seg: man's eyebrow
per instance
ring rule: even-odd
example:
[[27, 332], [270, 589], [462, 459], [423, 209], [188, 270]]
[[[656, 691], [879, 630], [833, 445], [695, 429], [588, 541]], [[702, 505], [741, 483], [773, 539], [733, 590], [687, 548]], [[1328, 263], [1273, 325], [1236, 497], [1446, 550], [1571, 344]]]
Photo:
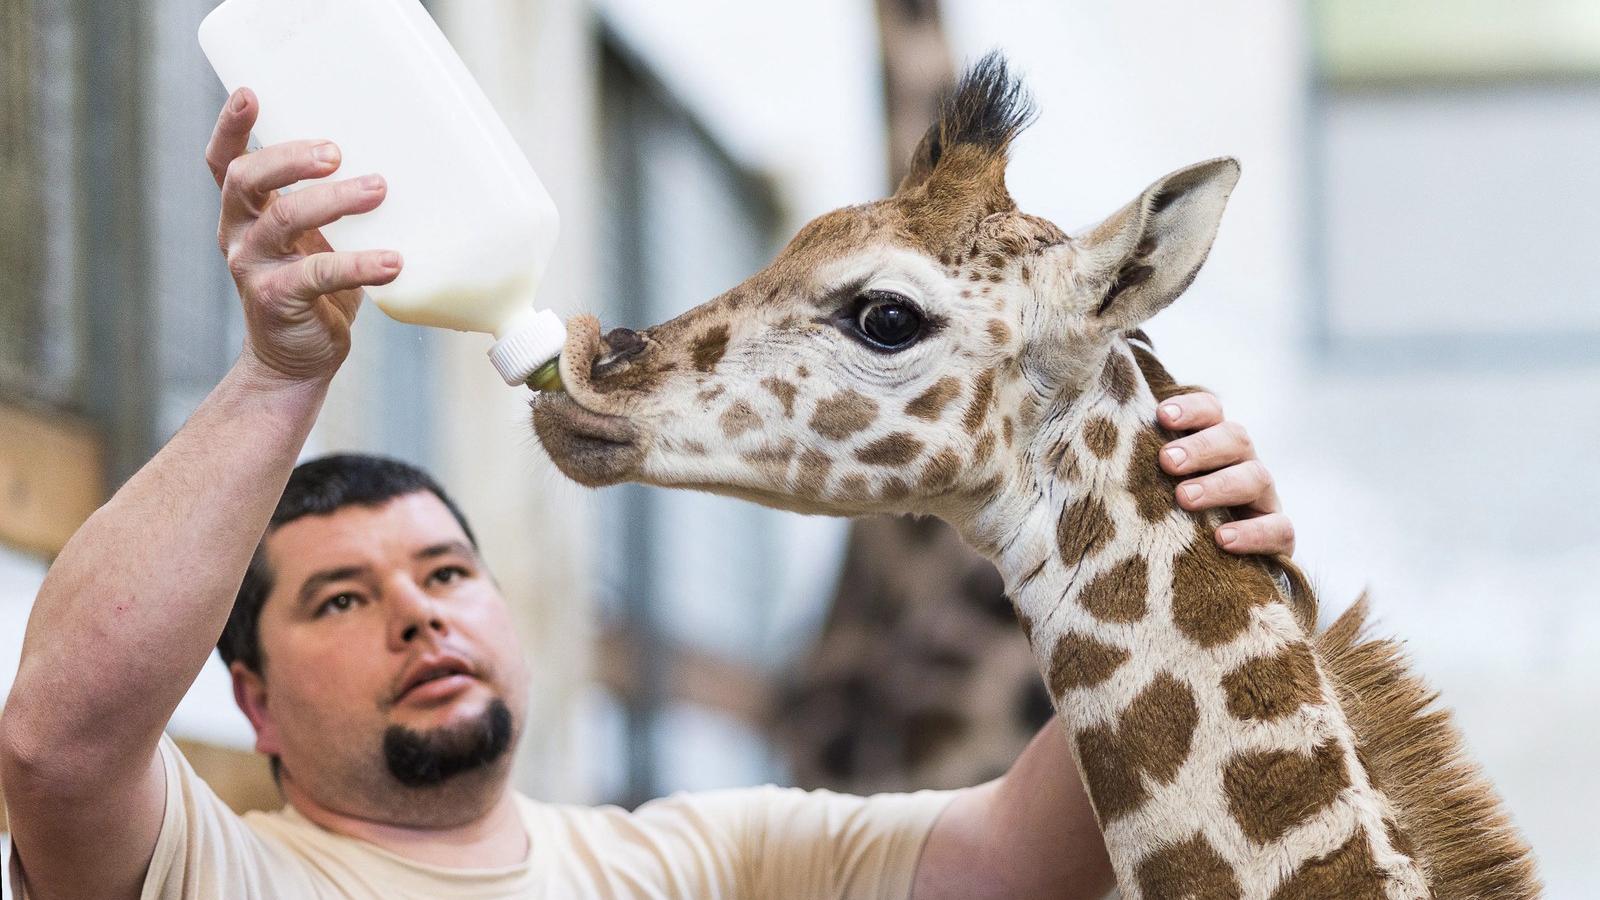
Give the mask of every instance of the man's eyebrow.
[[453, 554], [460, 555], [474, 560], [477, 556], [470, 546], [458, 540], [451, 540], [426, 547], [414, 553], [414, 559], [423, 560]]
[[367, 572], [368, 568], [364, 566], [347, 566], [318, 572], [308, 577], [301, 587], [298, 593], [298, 603], [302, 605], [307, 604], [328, 584], [355, 578]]

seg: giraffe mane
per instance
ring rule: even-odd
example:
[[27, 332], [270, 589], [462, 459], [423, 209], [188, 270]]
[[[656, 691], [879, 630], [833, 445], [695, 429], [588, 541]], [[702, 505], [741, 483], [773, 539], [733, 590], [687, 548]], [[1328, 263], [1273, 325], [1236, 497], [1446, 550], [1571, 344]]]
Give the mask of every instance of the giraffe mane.
[[936, 163], [943, 149], [960, 144], [974, 145], [994, 154], [1003, 154], [1012, 140], [1037, 117], [1037, 107], [1021, 80], [1013, 76], [1003, 55], [992, 50], [965, 72], [956, 88], [943, 99], [938, 120], [934, 127], [937, 140], [932, 149], [932, 161]]
[[1398, 641], [1367, 636], [1368, 599], [1364, 595], [1315, 640], [1316, 649], [1351, 724], [1370, 778], [1394, 805], [1400, 833], [1412, 841], [1417, 859], [1425, 866], [1436, 897], [1445, 900], [1480, 898], [1524, 900], [1542, 895], [1530, 850], [1520, 837], [1487, 778], [1469, 756], [1449, 711], [1436, 704], [1438, 694], [1415, 673]]
[[[980, 173], [1000, 186], [999, 193], [1003, 194], [1003, 173], [1011, 141], [1035, 119], [1038, 109], [1023, 83], [1011, 73], [1004, 55], [993, 50], [965, 71], [957, 84], [941, 100], [937, 120], [932, 123], [914, 151], [909, 169], [897, 193], [927, 182], [935, 171], [956, 170], [970, 176]], [[961, 196], [990, 193], [964, 186], [954, 193]], [[1007, 196], [1000, 205], [1012, 206]]]
[[[1387, 796], [1395, 811], [1398, 833], [1412, 845], [1403, 849], [1423, 864], [1436, 900], [1529, 900], [1542, 894], [1531, 851], [1519, 834], [1490, 782], [1470, 756], [1449, 711], [1437, 704], [1438, 694], [1417, 674], [1397, 641], [1368, 635], [1368, 600], [1364, 594], [1324, 632], [1316, 633], [1317, 603], [1314, 589], [1300, 568], [1284, 556], [1274, 558], [1287, 581], [1290, 604], [1308, 634], [1314, 634], [1315, 651], [1348, 719], [1357, 741], [1357, 752], [1374, 785]], [[1153, 353], [1153, 344], [1143, 331], [1126, 332], [1141, 372], [1158, 401], [1199, 389], [1177, 383]]]

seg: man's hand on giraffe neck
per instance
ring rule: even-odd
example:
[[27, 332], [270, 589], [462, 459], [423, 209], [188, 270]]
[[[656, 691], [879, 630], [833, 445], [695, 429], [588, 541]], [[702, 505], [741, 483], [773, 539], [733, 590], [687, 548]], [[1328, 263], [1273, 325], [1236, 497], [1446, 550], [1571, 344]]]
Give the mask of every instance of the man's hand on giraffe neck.
[[[967, 793], [953, 803], [934, 829], [918, 869], [916, 900], [944, 897], [1100, 897], [1114, 884], [1101, 836], [1061, 725], [1049, 722], [1004, 777]], [[1235, 540], [1222, 546], [1231, 553], [1291, 554], [1294, 534], [1264, 468], [1259, 470], [1253, 444], [1244, 428], [1226, 419], [1216, 396], [1192, 392], [1162, 401], [1156, 419], [1165, 428], [1189, 433], [1162, 448], [1162, 466], [1169, 474], [1188, 476], [1179, 486], [1201, 481], [1207, 490], [1183, 508], [1198, 511], [1236, 504]], [[1166, 451], [1177, 446], [1185, 452], [1185, 463], [1170, 468]]]
[[1159, 404], [1156, 418], [1163, 427], [1188, 434], [1165, 445], [1158, 457], [1161, 468], [1168, 474], [1185, 478], [1177, 487], [1176, 501], [1186, 510], [1230, 509], [1235, 519], [1216, 530], [1217, 544], [1233, 553], [1292, 556], [1295, 546], [1294, 529], [1284, 512], [1271, 475], [1256, 454], [1256, 448], [1244, 426], [1225, 419], [1220, 401], [1211, 393], [1197, 392], [1173, 397]]

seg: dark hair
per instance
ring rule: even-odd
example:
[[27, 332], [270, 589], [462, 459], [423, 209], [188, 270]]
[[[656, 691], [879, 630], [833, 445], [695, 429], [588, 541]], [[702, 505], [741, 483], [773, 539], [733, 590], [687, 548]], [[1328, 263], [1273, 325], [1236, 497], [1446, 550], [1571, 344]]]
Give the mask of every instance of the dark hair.
[[263, 673], [263, 656], [259, 641], [260, 612], [274, 582], [265, 555], [265, 541], [278, 527], [308, 515], [326, 515], [348, 506], [374, 507], [404, 495], [424, 491], [432, 493], [445, 505], [462, 529], [474, 550], [478, 547], [472, 530], [459, 508], [424, 470], [398, 460], [362, 454], [335, 454], [305, 462], [295, 467], [243, 578], [231, 612], [216, 646], [225, 665], [237, 660], [256, 674]]

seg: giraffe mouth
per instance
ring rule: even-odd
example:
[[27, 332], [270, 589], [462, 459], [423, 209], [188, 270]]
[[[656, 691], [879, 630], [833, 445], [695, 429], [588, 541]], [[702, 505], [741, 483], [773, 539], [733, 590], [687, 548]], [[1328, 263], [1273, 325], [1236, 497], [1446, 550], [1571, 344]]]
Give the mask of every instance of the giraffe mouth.
[[644, 448], [638, 429], [626, 418], [594, 412], [583, 406], [568, 393], [543, 392], [534, 397], [532, 418], [536, 435], [559, 469], [572, 480], [589, 487], [609, 486], [631, 480], [636, 477], [644, 457]]

